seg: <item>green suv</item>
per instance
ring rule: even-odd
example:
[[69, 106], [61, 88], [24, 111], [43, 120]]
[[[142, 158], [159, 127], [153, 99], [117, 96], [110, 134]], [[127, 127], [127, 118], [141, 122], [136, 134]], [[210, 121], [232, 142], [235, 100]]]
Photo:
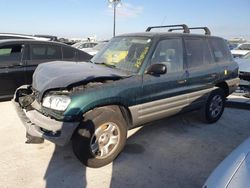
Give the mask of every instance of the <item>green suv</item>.
[[[211, 123], [215, 122], [222, 116], [226, 97], [236, 89], [239, 83], [237, 63], [233, 61], [232, 57], [224, 39], [210, 35], [208, 28], [189, 28], [185, 25], [174, 25], [170, 26], [163, 26], [149, 27], [146, 32], [141, 33], [127, 34], [115, 37], [89, 62], [53, 62], [40, 64], [34, 73], [32, 85], [26, 85], [17, 89], [13, 100], [18, 113], [26, 128], [27, 132], [28, 143], [39, 143], [46, 139], [59, 145], [64, 145], [72, 140], [73, 150], [75, 154], [82, 163], [91, 167], [101, 167], [113, 161], [122, 150], [125, 144], [128, 130], [137, 126], [179, 113], [197, 109], [201, 112], [206, 122]], [[189, 34], [191, 29], [205, 29], [205, 35]], [[153, 29], [161, 27], [171, 28], [166, 32], [149, 32]], [[183, 34], [179, 31], [174, 34], [173, 30], [182, 30]]]

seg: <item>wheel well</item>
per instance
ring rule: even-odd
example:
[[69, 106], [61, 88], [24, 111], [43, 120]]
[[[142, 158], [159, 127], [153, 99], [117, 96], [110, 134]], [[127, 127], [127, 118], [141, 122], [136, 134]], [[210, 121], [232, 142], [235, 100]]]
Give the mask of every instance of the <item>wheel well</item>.
[[123, 106], [119, 106], [119, 107], [124, 118], [127, 123], [128, 127], [131, 127], [132, 125], [132, 116], [130, 111], [127, 107]]
[[103, 108], [109, 108], [113, 110], [114, 111], [115, 111], [119, 110], [127, 123], [128, 129], [132, 124], [132, 116], [130, 110], [126, 107], [122, 105], [116, 104], [109, 104], [111, 105], [99, 106], [97, 107], [88, 111], [89, 112], [84, 113], [82, 117], [86, 116], [88, 113], [96, 109]]
[[229, 94], [229, 88], [226, 82], [221, 82], [215, 85], [216, 86], [220, 88], [224, 91], [226, 98]]

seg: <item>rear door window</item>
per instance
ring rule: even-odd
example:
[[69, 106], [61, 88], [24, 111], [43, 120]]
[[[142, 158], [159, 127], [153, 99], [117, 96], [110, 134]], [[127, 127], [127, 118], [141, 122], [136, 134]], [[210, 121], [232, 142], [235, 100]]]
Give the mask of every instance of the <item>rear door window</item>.
[[187, 58], [188, 68], [194, 68], [209, 64], [213, 62], [212, 59], [211, 53], [206, 40], [201, 38], [187, 38], [183, 41], [185, 41], [186, 51]]
[[223, 39], [216, 38], [212, 38], [208, 40], [209, 42], [210, 47], [212, 51], [212, 53], [216, 62], [226, 62], [231, 60], [232, 58], [232, 56], [231, 55], [228, 47]]
[[32, 44], [30, 50], [31, 48], [31, 60], [58, 60], [62, 59], [61, 47], [59, 46], [54, 45], [36, 44]]
[[8, 45], [0, 47], [0, 66], [3, 67], [10, 66], [16, 64], [20, 64], [21, 62], [22, 55], [22, 51], [23, 45], [21, 44], [16, 44], [14, 45]]

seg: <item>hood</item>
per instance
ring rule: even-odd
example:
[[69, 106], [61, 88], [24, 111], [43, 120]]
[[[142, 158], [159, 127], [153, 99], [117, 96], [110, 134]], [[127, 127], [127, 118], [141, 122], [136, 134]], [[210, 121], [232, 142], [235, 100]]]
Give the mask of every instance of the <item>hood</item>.
[[234, 55], [245, 55], [250, 52], [249, 50], [231, 50], [231, 53]]
[[242, 72], [249, 72], [250, 74], [250, 60], [248, 59], [235, 58], [235, 61], [238, 63], [239, 67], [239, 71]]
[[40, 100], [46, 90], [58, 88], [65, 88], [73, 84], [81, 82], [87, 82], [93, 79], [100, 78], [109, 78], [125, 77], [129, 75], [121, 71], [104, 66], [91, 63], [83, 62], [71, 62], [57, 61], [45, 63], [39, 65], [35, 71], [33, 75], [33, 81], [32, 86], [35, 90], [39, 92], [39, 98]]

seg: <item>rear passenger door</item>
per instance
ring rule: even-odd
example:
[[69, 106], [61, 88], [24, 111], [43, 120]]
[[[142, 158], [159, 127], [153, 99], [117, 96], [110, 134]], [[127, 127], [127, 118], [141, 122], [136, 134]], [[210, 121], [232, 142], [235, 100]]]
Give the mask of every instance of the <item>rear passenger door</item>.
[[188, 79], [187, 79], [189, 98], [189, 103], [195, 105], [199, 105], [203, 102], [205, 98], [205, 94], [208, 93], [207, 89], [212, 87], [214, 83], [218, 80], [218, 67], [216, 63], [214, 61], [211, 54], [211, 51], [208, 45], [207, 39], [203, 38], [187, 37], [188, 38], [184, 38], [185, 48], [186, 46], [186, 56], [188, 72]]
[[62, 51], [61, 46], [57, 45], [45, 44], [39, 44], [33, 43], [29, 45], [29, 50], [28, 57], [26, 61], [26, 71], [27, 75], [26, 80], [27, 84], [31, 84], [32, 82], [32, 77], [33, 73], [37, 66], [41, 63], [53, 61], [58, 60], [62, 60]]
[[22, 61], [23, 57], [24, 48], [25, 48], [23, 43], [18, 43], [20, 44], [7, 44], [0, 47], [0, 98], [7, 98], [12, 97], [17, 87], [22, 86], [25, 82], [25, 68]]

